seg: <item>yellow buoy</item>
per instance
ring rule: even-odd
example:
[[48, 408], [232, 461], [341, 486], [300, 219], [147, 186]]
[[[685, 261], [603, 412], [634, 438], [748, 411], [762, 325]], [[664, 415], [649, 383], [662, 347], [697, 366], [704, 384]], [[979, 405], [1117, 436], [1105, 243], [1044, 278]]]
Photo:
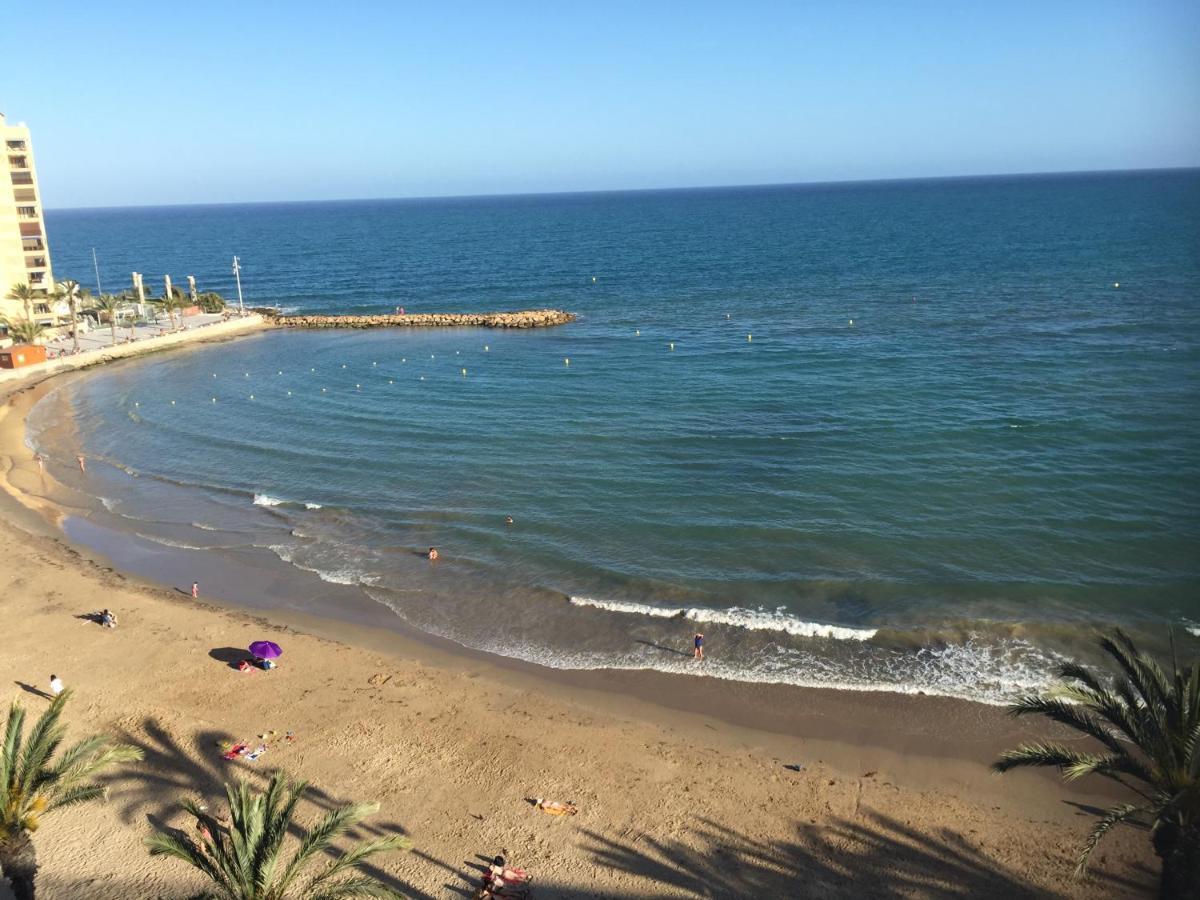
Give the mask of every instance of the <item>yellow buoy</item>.
[[465, 368], [464, 367], [461, 371], [462, 375], [465, 376], [467, 375], [467, 369]]
[[485, 352], [490, 352], [490, 348], [489, 345], [485, 345], [484, 348]]
[[287, 396], [292, 396], [292, 392], [290, 390], [288, 391], [287, 392]]
[[425, 380], [425, 376], [420, 376], [420, 378], [419, 380], [423, 381]]
[[674, 341], [669, 344], [670, 351], [674, 351], [675, 347]]
[[373, 367], [377, 366], [377, 362], [375, 361], [373, 361], [372, 364]]
[[406, 358], [402, 358], [402, 363], [406, 363]]
[[211, 402], [215, 403], [216, 401], [217, 403], [217, 399], [218, 398], [215, 397], [211, 398]]
[[311, 368], [310, 367], [310, 372], [314, 372], [315, 374], [315, 367]]
[[279, 370], [277, 373], [277, 375], [283, 375], [282, 370]]
[[344, 369], [347, 368], [346, 364], [342, 364], [341, 367], [342, 368]]
[[570, 362], [569, 358], [564, 358], [564, 363], [566, 366], [570, 366]]
[[254, 400], [255, 399], [253, 394], [252, 394], [248, 396], [250, 400]]
[[247, 378], [249, 377], [249, 373], [247, 372], [245, 373], [244, 373]]
[[640, 329], [635, 329], [635, 336], [640, 336]]
[[1114, 288], [1118, 288], [1120, 287], [1120, 283], [1118, 282], [1114, 282], [1113, 286]]
[[176, 401], [175, 400], [171, 400], [170, 403], [172, 405], [176, 405]]
[[597, 278], [594, 276], [592, 276], [592, 282], [595, 283], [597, 282]]
[[135, 401], [135, 407], [140, 407], [140, 403]]
[[326, 392], [327, 390], [327, 389], [323, 387], [321, 390], [323, 391], [321, 392]]
[[455, 355], [460, 355], [460, 351], [456, 350], [455, 353]]
[[390, 379], [389, 380], [389, 385], [394, 384], [394, 380]]
[[356, 389], [361, 389], [361, 385], [360, 384], [356, 384]]
[[726, 316], [727, 319], [729, 319], [731, 318], [730, 314], [727, 313]]
[[752, 334], [747, 334], [747, 340], [748, 342], [752, 342]]
[[214, 373], [212, 373], [212, 377], [215, 378], [217, 377], [217, 375], [214, 371]]

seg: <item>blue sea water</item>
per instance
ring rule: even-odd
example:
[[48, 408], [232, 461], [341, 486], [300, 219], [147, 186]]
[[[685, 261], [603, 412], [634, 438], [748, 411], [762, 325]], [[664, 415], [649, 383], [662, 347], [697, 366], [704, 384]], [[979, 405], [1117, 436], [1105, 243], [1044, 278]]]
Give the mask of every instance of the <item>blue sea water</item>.
[[[1150, 635], [1200, 619], [1200, 171], [1177, 171], [549, 196], [53, 211], [47, 221], [57, 275], [91, 283], [94, 246], [106, 291], [126, 287], [132, 270], [234, 295], [229, 258], [241, 256], [247, 303], [304, 312], [453, 311], [556, 307], [579, 313], [578, 323], [543, 331], [281, 332], [105, 369], [63, 388], [82, 447], [115, 467], [92, 485], [137, 532], [214, 551], [253, 545], [332, 581], [356, 584], [409, 624], [478, 648], [563, 667], [648, 667], [741, 679], [943, 693], [995, 700], [1043, 683], [1049, 664], [1113, 623]], [[707, 633], [710, 659], [701, 670], [682, 654], [696, 628]], [[444, 559], [432, 568], [418, 553], [434, 544]]]

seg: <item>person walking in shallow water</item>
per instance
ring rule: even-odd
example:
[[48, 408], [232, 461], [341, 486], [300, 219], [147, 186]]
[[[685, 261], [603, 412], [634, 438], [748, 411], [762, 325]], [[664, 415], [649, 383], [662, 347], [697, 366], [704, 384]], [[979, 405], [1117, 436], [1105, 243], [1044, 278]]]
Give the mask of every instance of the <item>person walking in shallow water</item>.
[[77, 460], [81, 473], [86, 473], [86, 461], [84, 455], [78, 455]]
[[43, 456], [39, 452], [34, 458], [39, 468], [40, 474], [43, 475], [45, 474], [45, 461]]
[[694, 659], [701, 661], [704, 659], [704, 634], [697, 632], [694, 636]]
[[199, 591], [198, 582], [192, 582], [191, 593], [193, 599], [198, 599]]

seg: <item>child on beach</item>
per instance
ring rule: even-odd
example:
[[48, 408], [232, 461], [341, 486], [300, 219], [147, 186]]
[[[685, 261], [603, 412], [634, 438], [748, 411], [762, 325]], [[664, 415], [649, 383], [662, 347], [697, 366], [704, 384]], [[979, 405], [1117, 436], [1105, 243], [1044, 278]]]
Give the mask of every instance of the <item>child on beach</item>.
[[199, 591], [198, 586], [198, 582], [192, 582], [191, 593], [193, 599], [198, 599], [198, 595]]
[[50, 689], [53, 695], [57, 696], [62, 693], [65, 688], [63, 683], [57, 674], [52, 674], [50, 678]]
[[101, 612], [101, 622], [102, 626], [110, 628], [115, 628], [117, 624], [116, 616], [107, 608]]
[[704, 634], [697, 632], [694, 637], [694, 659], [703, 661], [704, 657]]

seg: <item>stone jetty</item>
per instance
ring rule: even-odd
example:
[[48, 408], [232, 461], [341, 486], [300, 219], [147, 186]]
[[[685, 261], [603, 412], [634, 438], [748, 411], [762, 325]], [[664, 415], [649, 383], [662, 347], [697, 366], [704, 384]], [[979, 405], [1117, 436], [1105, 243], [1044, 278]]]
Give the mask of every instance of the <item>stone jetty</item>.
[[364, 315], [277, 315], [270, 318], [271, 323], [283, 327], [316, 329], [321, 328], [355, 328], [359, 329], [399, 327], [473, 327], [525, 329], [555, 326], [575, 321], [576, 315], [560, 310], [544, 309], [524, 311], [487, 313], [439, 313]]

